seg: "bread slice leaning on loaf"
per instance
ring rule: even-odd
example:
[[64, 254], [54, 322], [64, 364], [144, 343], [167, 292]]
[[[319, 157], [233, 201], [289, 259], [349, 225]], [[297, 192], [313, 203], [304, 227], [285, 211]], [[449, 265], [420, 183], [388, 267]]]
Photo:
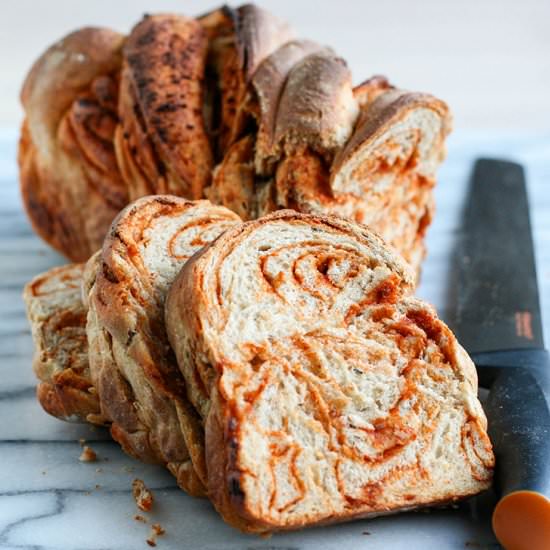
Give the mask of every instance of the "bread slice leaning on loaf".
[[238, 216], [225, 208], [212, 205], [207, 201], [192, 201], [170, 196], [149, 196], [138, 200], [126, 207], [115, 220], [106, 239], [100, 256], [90, 260], [86, 271], [96, 271], [87, 275], [85, 285], [89, 288], [87, 333], [91, 348], [90, 363], [103, 414], [111, 423], [111, 434], [128, 453], [143, 461], [165, 464], [175, 476], [180, 486], [191, 494], [200, 495], [204, 493], [205, 472], [200, 419], [187, 400], [185, 385], [166, 336], [164, 322], [164, 303], [168, 288], [187, 259], [225, 230], [240, 222]]
[[105, 420], [101, 417], [98, 397], [92, 384], [88, 360], [88, 349], [86, 333], [86, 310], [81, 297], [81, 284], [84, 264], [71, 264], [54, 268], [36, 277], [25, 286], [23, 293], [35, 349], [33, 365], [36, 376], [40, 381], [37, 388], [37, 398], [43, 409], [51, 415], [66, 421], [87, 422], [103, 424]]
[[494, 460], [486, 429], [486, 420], [477, 396], [477, 379], [473, 362], [429, 305], [409, 295], [414, 279], [409, 267], [366, 227], [334, 218], [283, 211], [230, 229], [188, 261], [171, 288], [166, 307], [167, 332], [188, 387], [188, 394], [204, 423], [208, 494], [225, 520], [244, 531], [269, 532], [383, 514], [434, 504], [451, 502], [486, 489], [490, 484]]

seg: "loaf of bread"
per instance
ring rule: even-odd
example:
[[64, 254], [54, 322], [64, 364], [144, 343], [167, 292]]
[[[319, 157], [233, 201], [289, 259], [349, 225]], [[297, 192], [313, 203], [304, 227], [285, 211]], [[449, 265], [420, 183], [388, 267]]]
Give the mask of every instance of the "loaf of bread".
[[63, 420], [103, 424], [104, 420], [100, 414], [99, 400], [91, 379], [88, 357], [88, 345], [86, 333], [86, 310], [81, 298], [81, 288], [83, 264], [72, 264], [65, 266], [54, 268], [36, 277], [25, 286], [23, 293], [35, 348], [33, 365], [36, 376], [40, 381], [37, 388], [37, 398], [44, 410], [50, 414]]
[[389, 513], [427, 505], [445, 503], [477, 493], [490, 485], [494, 460], [485, 417], [477, 397], [477, 379], [474, 365], [453, 335], [429, 305], [409, 295], [414, 279], [411, 269], [365, 227], [334, 218], [283, 211], [230, 229], [188, 261], [172, 286], [166, 303], [166, 327], [191, 400], [204, 425], [205, 455], [208, 494], [225, 520], [244, 531], [269, 532]]
[[148, 194], [167, 193], [191, 199], [205, 198], [227, 207], [245, 219], [253, 219], [284, 207], [304, 212], [339, 215], [370, 226], [399, 251], [417, 272], [424, 254], [424, 235], [432, 216], [435, 173], [444, 155], [444, 140], [451, 126], [447, 105], [432, 96], [397, 90], [381, 77], [374, 77], [353, 88], [349, 67], [331, 49], [305, 40], [297, 40], [287, 23], [255, 5], [245, 5], [235, 9], [223, 7], [195, 19], [173, 14], [147, 16], [125, 37], [107, 29], [84, 29], [73, 33], [47, 50], [32, 68], [23, 87], [22, 98], [25, 114], [19, 156], [23, 200], [35, 229], [47, 241], [74, 261], [84, 261], [99, 248], [115, 214], [129, 201]]
[[90, 348], [89, 358], [93, 381], [100, 399], [102, 413], [111, 424], [111, 434], [129, 454], [143, 461], [165, 464], [175, 476], [179, 485], [192, 495], [204, 494], [205, 472], [202, 430], [199, 417], [188, 401], [184, 382], [167, 339], [164, 323], [164, 301], [171, 283], [189, 257], [224, 231], [240, 221], [237, 215], [222, 207], [213, 205], [206, 201], [191, 201], [171, 196], [149, 196], [133, 202], [117, 216], [103, 245], [102, 252], [88, 262], [85, 284], [89, 309], [87, 331]]

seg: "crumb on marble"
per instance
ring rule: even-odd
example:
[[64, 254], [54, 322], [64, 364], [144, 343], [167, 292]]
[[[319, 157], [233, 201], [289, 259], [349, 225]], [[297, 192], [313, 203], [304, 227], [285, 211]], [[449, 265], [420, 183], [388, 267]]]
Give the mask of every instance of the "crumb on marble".
[[154, 498], [152, 492], [145, 486], [144, 482], [140, 479], [134, 479], [132, 483], [132, 488], [133, 496], [135, 500], [137, 507], [141, 510], [147, 512], [151, 510], [153, 503]]
[[97, 490], [101, 488], [101, 485], [100, 484], [96, 484], [95, 487], [96, 491]]
[[134, 515], [134, 520], [137, 521], [144, 523], [147, 523], [147, 519], [143, 516], [139, 514], [135, 514], [137, 515]]
[[123, 466], [122, 468], [124, 472], [128, 473], [132, 473], [133, 472], [135, 468], [132, 466]]
[[42, 475], [46, 475], [47, 473], [46, 469], [45, 471], [44, 469], [41, 473]]
[[151, 528], [151, 532], [149, 538], [145, 540], [149, 546], [155, 547], [156, 545], [156, 538], [165, 534], [165, 531], [160, 524], [156, 523], [154, 524], [153, 524]]
[[101, 473], [103, 472], [102, 468], [96, 468], [96, 473]]
[[93, 462], [97, 461], [97, 455], [94, 450], [90, 447], [88, 446], [84, 446], [81, 454], [79, 458], [80, 462]]
[[80, 438], [78, 441], [81, 447], [83, 447], [86, 442], [87, 441], [83, 438]]
[[372, 534], [368, 531], [363, 531], [362, 534], [365, 535], [370, 535]]
[[156, 523], [152, 525], [152, 529], [156, 536], [161, 536], [165, 534], [165, 530], [164, 529], [159, 523]]

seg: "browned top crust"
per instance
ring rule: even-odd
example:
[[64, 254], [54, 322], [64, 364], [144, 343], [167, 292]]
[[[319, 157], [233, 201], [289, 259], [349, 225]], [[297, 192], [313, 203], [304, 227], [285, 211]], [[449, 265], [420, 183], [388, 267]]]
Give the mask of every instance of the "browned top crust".
[[381, 75], [375, 75], [356, 85], [353, 89], [353, 93], [361, 108], [364, 108], [381, 94], [393, 88], [386, 77]]
[[256, 94], [259, 106], [258, 121], [258, 132], [256, 138], [256, 168], [259, 174], [267, 173], [268, 169], [264, 167], [269, 158], [276, 155], [277, 151], [274, 147], [274, 135], [280, 98], [289, 73], [296, 64], [307, 56], [324, 48], [316, 43], [305, 40], [293, 40], [280, 47], [264, 60], [255, 72], [252, 78], [252, 85]]
[[52, 154], [52, 147], [60, 120], [78, 95], [86, 90], [90, 83], [98, 76], [111, 74], [119, 69], [121, 62], [121, 50], [125, 36], [106, 28], [87, 27], [73, 32], [51, 46], [34, 64], [26, 78], [21, 91], [21, 101], [25, 110], [33, 142], [37, 144], [44, 155]]
[[292, 39], [293, 32], [289, 24], [266, 10], [254, 4], [245, 4], [232, 11], [235, 30], [237, 36], [236, 45], [241, 67], [244, 75], [244, 79], [247, 83], [261, 63], [265, 59], [281, 45]]
[[127, 202], [127, 192], [117, 167], [112, 139], [117, 122], [116, 106], [118, 90], [118, 73], [124, 36], [108, 29], [86, 28], [69, 35], [49, 48], [35, 63], [25, 81], [21, 95], [26, 117], [22, 130], [19, 152], [20, 177], [23, 200], [34, 229], [50, 244], [73, 260], [83, 261], [100, 246], [108, 226], [117, 212]]
[[70, 264], [52, 269], [36, 277], [25, 286], [23, 296], [25, 301], [35, 347], [33, 365], [35, 373], [40, 382], [37, 388], [37, 398], [46, 412], [63, 420], [101, 424], [105, 421], [100, 416], [99, 401], [92, 384], [88, 360], [88, 348], [86, 334], [86, 311], [81, 299], [80, 290], [83, 268], [83, 264]]
[[323, 51], [309, 55], [294, 65], [289, 74], [278, 106], [275, 133], [275, 142], [282, 145], [288, 154], [294, 152], [305, 144], [322, 155], [331, 155], [346, 143], [353, 129], [358, 112], [358, 107], [352, 93], [351, 74], [344, 60], [329, 51]]
[[[123, 91], [130, 94], [136, 103], [131, 106], [134, 113], [124, 110], [122, 123], [125, 127], [125, 117], [137, 116], [137, 123], [150, 140], [155, 155], [157, 178], [149, 181], [151, 193], [171, 193], [192, 198], [201, 198], [204, 185], [208, 182], [212, 165], [212, 157], [202, 115], [203, 83], [208, 42], [206, 34], [200, 24], [193, 19], [175, 15], [146, 16], [131, 32], [124, 48], [125, 67], [122, 79], [128, 79], [128, 88], [123, 83]], [[134, 151], [134, 155], [139, 159], [140, 151]]]

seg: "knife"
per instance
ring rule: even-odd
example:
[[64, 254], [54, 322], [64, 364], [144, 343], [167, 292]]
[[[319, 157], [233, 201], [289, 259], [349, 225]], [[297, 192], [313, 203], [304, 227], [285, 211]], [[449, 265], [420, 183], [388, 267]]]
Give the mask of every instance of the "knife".
[[493, 529], [500, 543], [508, 550], [550, 550], [550, 359], [544, 347], [534, 254], [524, 173], [520, 165], [503, 160], [479, 159], [475, 165], [464, 215], [463, 239], [458, 254], [458, 292], [455, 330], [459, 340], [470, 354], [477, 368], [480, 385], [490, 389], [485, 409], [496, 458], [495, 487], [499, 499], [492, 516]]

